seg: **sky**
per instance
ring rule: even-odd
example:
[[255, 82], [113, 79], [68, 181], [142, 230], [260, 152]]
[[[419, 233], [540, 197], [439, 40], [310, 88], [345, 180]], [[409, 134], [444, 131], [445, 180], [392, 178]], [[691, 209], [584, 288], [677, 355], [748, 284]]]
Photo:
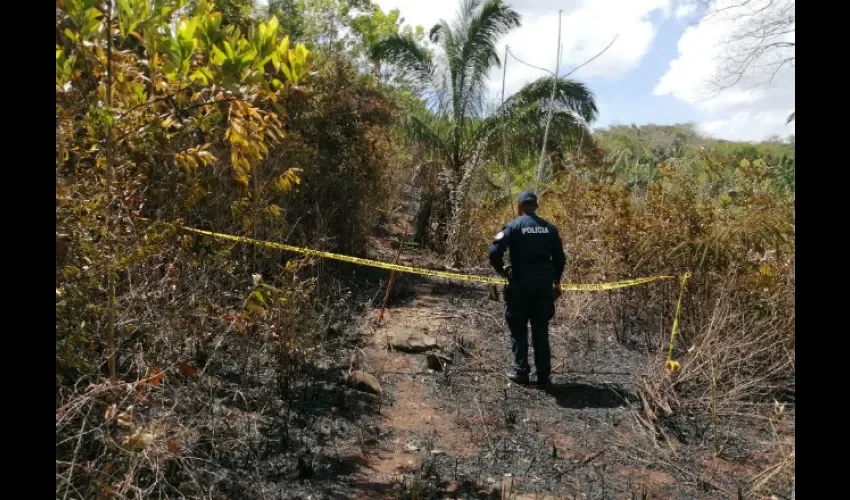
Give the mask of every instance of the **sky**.
[[[693, 123], [706, 135], [727, 140], [758, 141], [775, 136], [786, 137], [795, 133], [795, 123], [786, 124], [786, 120], [795, 107], [795, 83], [793, 66], [786, 65], [770, 79], [776, 66], [761, 61], [756, 70], [734, 86], [718, 90], [716, 83], [731, 54], [747, 42], [734, 42], [736, 34], [753, 29], [752, 18], [741, 14], [741, 9], [727, 9], [732, 4], [741, 4], [739, 0], [506, 0], [522, 17], [522, 26], [509, 34], [500, 42], [499, 53], [503, 56], [505, 43], [516, 57], [529, 64], [555, 71], [558, 31], [558, 9], [562, 10], [561, 25], [562, 58], [559, 74], [563, 75], [597, 54], [616, 38], [608, 51], [569, 76], [585, 83], [596, 95], [599, 117], [591, 126], [598, 128], [616, 124], [662, 124]], [[453, 20], [459, 8], [459, 0], [372, 0], [385, 11], [398, 8], [405, 24], [422, 25], [427, 30], [441, 19]], [[546, 73], [526, 66], [509, 57], [507, 61], [506, 96]], [[750, 0], [745, 8], [758, 9], [770, 4], [769, 9], [789, 8], [793, 16], [794, 0]], [[500, 100], [503, 69], [493, 68], [489, 87], [493, 101]], [[773, 53], [769, 57], [793, 55], [792, 49]], [[793, 31], [778, 41], [795, 42]], [[716, 13], [706, 16], [706, 3]]]

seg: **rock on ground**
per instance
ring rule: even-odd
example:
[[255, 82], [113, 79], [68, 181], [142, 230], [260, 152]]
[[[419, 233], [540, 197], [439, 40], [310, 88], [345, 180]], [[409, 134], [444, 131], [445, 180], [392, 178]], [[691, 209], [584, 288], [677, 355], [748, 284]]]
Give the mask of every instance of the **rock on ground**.
[[347, 383], [356, 390], [374, 394], [381, 394], [382, 390], [381, 385], [377, 378], [373, 375], [360, 370], [353, 370], [346, 378]]
[[422, 352], [437, 347], [437, 340], [418, 329], [411, 328], [409, 329], [398, 330], [388, 334], [390, 346], [396, 350], [406, 352]]

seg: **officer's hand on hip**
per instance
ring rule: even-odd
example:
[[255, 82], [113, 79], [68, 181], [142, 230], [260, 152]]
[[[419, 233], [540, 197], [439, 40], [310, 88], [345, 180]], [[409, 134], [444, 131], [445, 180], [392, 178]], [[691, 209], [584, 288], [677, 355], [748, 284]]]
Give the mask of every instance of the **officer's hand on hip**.
[[554, 295], [556, 300], [560, 297], [562, 292], [560, 283], [554, 283], [553, 286]]

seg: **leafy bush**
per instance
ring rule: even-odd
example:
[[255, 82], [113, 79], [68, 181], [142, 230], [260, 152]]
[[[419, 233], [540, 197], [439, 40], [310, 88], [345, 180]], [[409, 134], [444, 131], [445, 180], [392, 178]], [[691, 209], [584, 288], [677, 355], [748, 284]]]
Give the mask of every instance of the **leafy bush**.
[[[397, 116], [392, 99], [382, 92], [372, 77], [357, 74], [345, 60], [326, 58], [318, 66], [304, 45], [291, 42], [274, 17], [260, 23], [241, 16], [238, 2], [222, 15], [205, 0], [122, 0], [111, 4], [89, 0], [57, 1], [56, 102], [56, 317], [57, 494], [81, 497], [174, 495], [174, 488], [192, 496], [198, 484], [213, 483], [217, 468], [244, 457], [245, 449], [217, 449], [258, 431], [232, 428], [211, 410], [207, 396], [232, 383], [231, 393], [254, 390], [255, 405], [269, 405], [271, 412], [290, 411], [294, 385], [319, 358], [330, 355], [322, 341], [327, 326], [347, 314], [333, 293], [316, 294], [320, 276], [313, 262], [254, 247], [187, 234], [165, 223], [183, 224], [225, 233], [357, 253], [374, 222], [374, 213], [388, 204], [387, 188], [405, 160], [399, 155], [390, 129]], [[210, 436], [231, 436], [213, 445]]]

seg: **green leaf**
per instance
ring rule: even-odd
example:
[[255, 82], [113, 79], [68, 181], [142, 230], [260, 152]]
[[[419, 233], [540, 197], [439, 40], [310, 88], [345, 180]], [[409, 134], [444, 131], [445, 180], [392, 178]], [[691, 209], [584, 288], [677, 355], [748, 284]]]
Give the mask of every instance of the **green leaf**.
[[302, 170], [295, 168], [290, 168], [276, 180], [274, 186], [277, 191], [284, 192], [291, 191], [295, 186], [300, 184], [301, 180], [297, 174]]
[[281, 41], [279, 45], [278, 50], [279, 55], [283, 58], [287, 57], [289, 53], [289, 48], [290, 42], [288, 34]]
[[214, 77], [208, 68], [202, 67], [196, 69], [190, 76], [191, 81], [200, 83], [203, 85], [209, 85], [214, 81]]
[[82, 35], [87, 39], [97, 32], [101, 24], [103, 14], [99, 9], [92, 7], [86, 13], [86, 17], [83, 23], [82, 29], [80, 30]]
[[[134, 18], [136, 13], [134, 8], [136, 5], [131, 6], [130, 0], [117, 0], [118, 14], [117, 19], [121, 36], [126, 38], [128, 34], [134, 30], [139, 21]], [[134, 4], [138, 4], [138, 2], [134, 2]]]
[[236, 59], [236, 54], [233, 48], [230, 43], [226, 40], [224, 42], [223, 40], [224, 51], [227, 56], [228, 59]]
[[307, 49], [304, 44], [299, 43], [296, 47], [296, 55], [299, 61], [306, 63], [309, 53]]
[[292, 73], [289, 68], [287, 63], [285, 63], [281, 65], [281, 70], [288, 81], [291, 82], [295, 83], [294, 80]]
[[258, 290], [255, 290], [254, 293], [255, 297], [262, 303], [265, 304], [266, 302], [264, 295]]
[[248, 63], [254, 60], [257, 55], [257, 52], [246, 39], [240, 39], [237, 45], [239, 52], [238, 59], [243, 63]]
[[[213, 53], [212, 58], [213, 62], [218, 65], [222, 65], [228, 57], [219, 47], [214, 45], [212, 48]], [[223, 42], [226, 43], [228, 42]]]
[[266, 207], [265, 206], [265, 211], [273, 217], [280, 217], [280, 216], [282, 212], [281, 208], [277, 205], [270, 205]]
[[275, 36], [279, 27], [279, 22], [276, 15], [272, 15], [267, 23], [268, 35], [270, 37]]
[[270, 54], [260, 59], [259, 58], [256, 65], [258, 69], [262, 69], [265, 65], [267, 63], [272, 60], [275, 55], [276, 54]]

